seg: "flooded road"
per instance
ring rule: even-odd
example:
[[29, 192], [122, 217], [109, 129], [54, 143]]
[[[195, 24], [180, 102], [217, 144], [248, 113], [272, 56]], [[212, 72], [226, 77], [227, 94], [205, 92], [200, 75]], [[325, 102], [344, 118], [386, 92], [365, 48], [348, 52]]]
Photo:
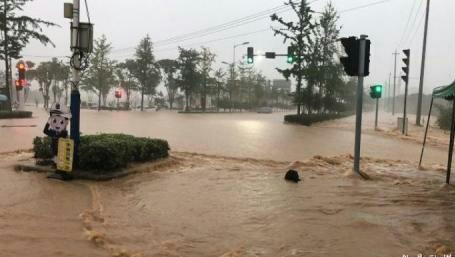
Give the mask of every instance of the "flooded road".
[[[405, 162], [364, 159], [363, 168], [372, 178], [368, 181], [361, 180], [350, 172], [352, 161], [348, 156], [316, 157], [306, 161], [293, 163], [184, 153], [173, 153], [168, 160], [138, 167], [140, 173], [126, 178], [103, 183], [77, 181], [69, 183], [49, 180], [38, 174], [16, 173], [6, 166], [1, 166], [0, 195], [0, 256], [56, 256], [185, 257], [286, 257], [299, 256], [320, 257], [371, 256], [375, 257], [425, 254], [446, 253], [455, 247], [455, 187], [443, 187], [444, 177], [439, 167], [435, 166], [426, 171], [417, 171], [412, 164]], [[283, 181], [283, 171], [292, 167], [301, 171], [302, 182], [298, 184]], [[4, 164], [17, 158], [2, 155], [0, 162]], [[31, 154], [23, 154], [23, 158], [29, 158]]]
[[[306, 127], [297, 125], [283, 124], [283, 113], [275, 113], [271, 115], [262, 115], [254, 113], [218, 114], [190, 114], [185, 115], [172, 112], [116, 112], [83, 110], [81, 114], [81, 131], [86, 134], [101, 133], [124, 133], [139, 136], [156, 137], [168, 140], [172, 150], [213, 154], [229, 156], [292, 161], [306, 159], [318, 154], [328, 156], [349, 153], [353, 152], [354, 133], [352, 129], [313, 127]], [[35, 118], [20, 120], [0, 120], [0, 152], [31, 148], [32, 139], [36, 136], [41, 136], [44, 125], [47, 120], [48, 114], [41, 110], [34, 110]], [[362, 153], [367, 156], [390, 159], [418, 160], [420, 153], [420, 145], [414, 142], [408, 142], [373, 134], [363, 134], [362, 139]], [[444, 150], [428, 148], [425, 157], [427, 161], [432, 162], [443, 163], [447, 157]], [[35, 125], [38, 127], [1, 127], [6, 125]]]
[[[455, 191], [453, 187], [444, 187], [444, 171], [445, 151], [439, 148], [428, 148], [424, 170], [417, 170], [415, 165], [420, 149], [417, 143], [368, 133], [364, 135], [363, 154], [376, 157], [362, 159], [362, 169], [373, 178], [366, 182], [352, 175], [352, 160], [348, 154], [352, 152], [354, 135], [351, 129], [308, 127], [283, 124], [282, 114], [264, 115], [251, 114], [185, 115], [167, 112], [133, 113], [82, 111], [82, 132], [88, 134], [102, 132], [123, 133], [168, 139], [173, 150], [170, 158], [154, 163], [135, 166], [137, 174], [103, 183], [83, 181], [64, 182], [45, 179], [45, 174], [15, 172], [12, 166], [20, 160], [32, 161], [32, 154], [27, 152], [0, 154], [0, 257], [22, 256], [55, 257], [77, 256], [130, 257], [215, 257], [372, 256], [376, 257], [442, 253], [455, 253]], [[41, 136], [42, 125], [47, 119], [47, 113], [38, 112], [35, 119], [0, 121], [0, 152], [30, 148], [33, 136]], [[298, 184], [283, 181], [284, 172], [290, 168], [299, 169], [303, 181]], [[30, 128], [18, 127], [2, 128], [1, 125], [38, 125]]]

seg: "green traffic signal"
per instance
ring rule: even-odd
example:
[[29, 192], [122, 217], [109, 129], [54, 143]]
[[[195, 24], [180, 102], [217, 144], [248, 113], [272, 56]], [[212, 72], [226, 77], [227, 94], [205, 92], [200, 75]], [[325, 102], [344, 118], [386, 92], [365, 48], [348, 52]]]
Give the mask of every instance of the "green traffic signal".
[[254, 60], [253, 62], [253, 58], [247, 58], [247, 63], [249, 64], [253, 64]]
[[287, 63], [291, 64], [295, 61], [294, 60], [293, 56], [288, 56], [287, 59]]
[[371, 98], [376, 99], [377, 99], [382, 97], [383, 86], [381, 85], [375, 85], [370, 87], [370, 94]]

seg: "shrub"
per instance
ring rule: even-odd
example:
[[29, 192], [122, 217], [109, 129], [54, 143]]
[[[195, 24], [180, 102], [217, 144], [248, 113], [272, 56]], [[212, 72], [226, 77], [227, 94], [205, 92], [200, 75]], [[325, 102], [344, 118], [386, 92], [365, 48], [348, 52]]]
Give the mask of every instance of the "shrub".
[[351, 112], [345, 112], [345, 113], [323, 114], [310, 114], [296, 115], [298, 114], [290, 115], [286, 115], [284, 118], [285, 122], [301, 124], [306, 126], [310, 126], [314, 123], [330, 120], [338, 119], [346, 117], [353, 115], [353, 113]]
[[443, 105], [436, 105], [436, 106], [439, 111], [438, 119], [437, 119], [436, 123], [439, 127], [441, 129], [445, 130], [449, 130], [451, 129], [452, 115], [452, 107], [447, 106]]
[[[98, 135], [89, 135], [81, 136], [79, 151], [79, 169], [92, 171], [96, 173], [108, 173], [127, 166], [128, 163], [139, 162], [153, 161], [158, 159], [168, 157], [169, 146], [167, 141], [159, 139], [141, 138], [123, 134], [100, 134]], [[34, 142], [35, 158], [47, 158], [42, 155], [38, 155], [36, 151], [45, 147], [42, 145], [46, 139], [40, 138], [36, 138]]]
[[15, 111], [11, 112], [5, 111], [0, 111], [0, 119], [10, 119], [27, 118], [31, 118], [32, 116], [32, 112], [28, 111]]
[[44, 159], [48, 159], [53, 157], [53, 153], [51, 147], [51, 138], [47, 137], [36, 137], [33, 142], [33, 146], [34, 156], [36, 158]]

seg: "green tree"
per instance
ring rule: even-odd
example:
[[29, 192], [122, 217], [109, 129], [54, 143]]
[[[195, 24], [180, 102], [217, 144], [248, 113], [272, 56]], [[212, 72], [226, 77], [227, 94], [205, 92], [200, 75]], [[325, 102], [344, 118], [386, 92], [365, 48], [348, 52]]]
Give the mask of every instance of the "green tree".
[[208, 85], [211, 80], [211, 75], [209, 74], [213, 71], [212, 66], [215, 61], [216, 55], [209, 50], [211, 49], [204, 47], [202, 47], [201, 55], [201, 59], [200, 66], [202, 79], [201, 90], [200, 95], [201, 93], [201, 103], [202, 111], [204, 111], [205, 113], [206, 107], [206, 101], [207, 95]]
[[236, 81], [238, 78], [238, 73], [235, 71], [234, 66], [236, 64], [231, 64], [229, 65], [230, 73], [230, 77], [226, 85], [226, 91], [228, 92], [229, 102], [229, 111], [232, 112], [233, 104], [233, 96], [238, 87]]
[[[11, 59], [17, 59], [21, 58], [21, 52], [28, 44], [30, 40], [34, 39], [45, 45], [49, 44], [54, 45], [48, 36], [43, 33], [42, 27], [57, 26], [54, 23], [31, 17], [23, 14], [23, 8], [27, 3], [33, 0], [23, 0], [19, 1], [15, 0], [3, 0], [0, 5], [0, 27], [3, 33], [0, 39], [0, 43], [2, 47], [0, 50], [0, 59], [5, 60], [5, 66], [6, 74], [11, 74]], [[10, 86], [10, 76], [5, 76], [5, 84]], [[6, 94], [9, 95], [9, 86], [6, 86]], [[11, 103], [9, 103], [9, 109], [11, 112]]]
[[69, 64], [64, 64], [61, 60], [58, 68], [58, 72], [56, 75], [55, 79], [61, 83], [63, 85], [62, 86], [60, 90], [65, 92], [65, 105], [69, 105], [68, 96], [70, 85], [70, 73], [71, 73]]
[[171, 110], [173, 109], [173, 105], [175, 98], [176, 95], [178, 91], [178, 84], [176, 80], [176, 74], [178, 71], [178, 62], [175, 60], [168, 59], [158, 60], [158, 64], [162, 72], [162, 76], [164, 79], [164, 85], [167, 91], [169, 106]]
[[104, 107], [106, 104], [107, 96], [109, 92], [115, 83], [115, 78], [114, 73], [116, 65], [114, 61], [109, 59], [108, 56], [112, 48], [105, 35], [102, 35], [99, 39], [95, 40], [95, 43], [89, 68], [88, 67], [87, 73], [84, 77], [81, 88], [87, 91], [94, 92], [98, 97], [98, 109], [99, 111], [102, 103], [101, 100], [103, 100]]
[[47, 110], [49, 106], [50, 95], [49, 94], [50, 89], [52, 82], [54, 78], [54, 74], [52, 74], [52, 62], [41, 62], [36, 68], [36, 69], [29, 70], [27, 73], [28, 79], [32, 80], [36, 80], [38, 83], [40, 88], [39, 89], [41, 92], [43, 96], [44, 104], [44, 108]]
[[191, 106], [190, 101], [192, 94], [196, 91], [201, 80], [202, 80], [202, 76], [199, 70], [201, 59], [201, 55], [197, 50], [193, 49], [186, 49], [179, 47], [179, 56], [177, 60], [180, 72], [178, 80], [179, 87], [181, 88], [185, 95], [185, 111], [189, 111]]
[[219, 111], [220, 105], [220, 99], [222, 91], [225, 90], [225, 78], [226, 74], [221, 68], [217, 70], [214, 75], [214, 83], [216, 87], [215, 91], [216, 93], [216, 105], [217, 111]]
[[133, 59], [128, 59], [123, 62], [118, 64], [115, 72], [117, 77], [118, 82], [119, 82], [121, 87], [124, 89], [126, 96], [126, 108], [129, 109], [130, 107], [130, 101], [132, 92], [138, 90], [139, 86], [134, 74], [136, 67], [136, 63]]
[[136, 55], [135, 53], [136, 61], [136, 69], [134, 69], [134, 74], [139, 83], [141, 92], [141, 111], [143, 111], [144, 103], [144, 95], [154, 95], [157, 87], [161, 80], [161, 76], [158, 65], [155, 62], [155, 58], [153, 54], [153, 45], [151, 40], [148, 35], [141, 40], [136, 50]]
[[271, 20], [280, 24], [282, 28], [273, 28], [276, 37], [278, 35], [283, 37], [283, 42], [285, 43], [289, 41], [290, 46], [293, 48], [297, 57], [291, 68], [287, 69], [277, 69], [287, 80], [292, 76], [297, 80], [296, 93], [297, 114], [300, 115], [302, 102], [301, 93], [306, 70], [307, 69], [305, 61], [310, 53], [310, 46], [316, 25], [312, 17], [313, 12], [307, 0], [301, 0], [297, 2], [290, 0], [285, 4], [292, 8], [297, 17], [297, 21], [287, 21], [275, 14], [271, 15]]

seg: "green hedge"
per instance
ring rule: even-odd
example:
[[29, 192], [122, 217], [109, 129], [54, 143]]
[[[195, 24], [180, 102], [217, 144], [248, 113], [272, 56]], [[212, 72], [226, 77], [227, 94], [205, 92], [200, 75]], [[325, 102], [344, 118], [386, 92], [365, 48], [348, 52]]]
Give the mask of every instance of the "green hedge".
[[53, 157], [53, 154], [51, 148], [51, 138], [49, 137], [36, 137], [33, 142], [33, 147], [34, 157], [37, 158], [44, 159], [48, 159]]
[[345, 112], [347, 113], [329, 114], [310, 114], [296, 115], [298, 114], [290, 115], [286, 115], [284, 118], [285, 122], [301, 124], [301, 125], [310, 126], [314, 123], [330, 120], [338, 119], [346, 117], [353, 115], [353, 113], [351, 112]]
[[[168, 156], [169, 146], [167, 141], [159, 139], [155, 139], [136, 137], [130, 135], [120, 134], [100, 134], [98, 135], [87, 135], [81, 137], [79, 149], [79, 169], [91, 171], [98, 173], [109, 173], [125, 167], [130, 163], [152, 161]], [[49, 139], [36, 137], [34, 141], [34, 146], [35, 158], [48, 158], [52, 156]]]
[[0, 111], [0, 119], [9, 119], [26, 118], [31, 118], [32, 116], [32, 112], [28, 111], [15, 111], [11, 112], [7, 111]]

